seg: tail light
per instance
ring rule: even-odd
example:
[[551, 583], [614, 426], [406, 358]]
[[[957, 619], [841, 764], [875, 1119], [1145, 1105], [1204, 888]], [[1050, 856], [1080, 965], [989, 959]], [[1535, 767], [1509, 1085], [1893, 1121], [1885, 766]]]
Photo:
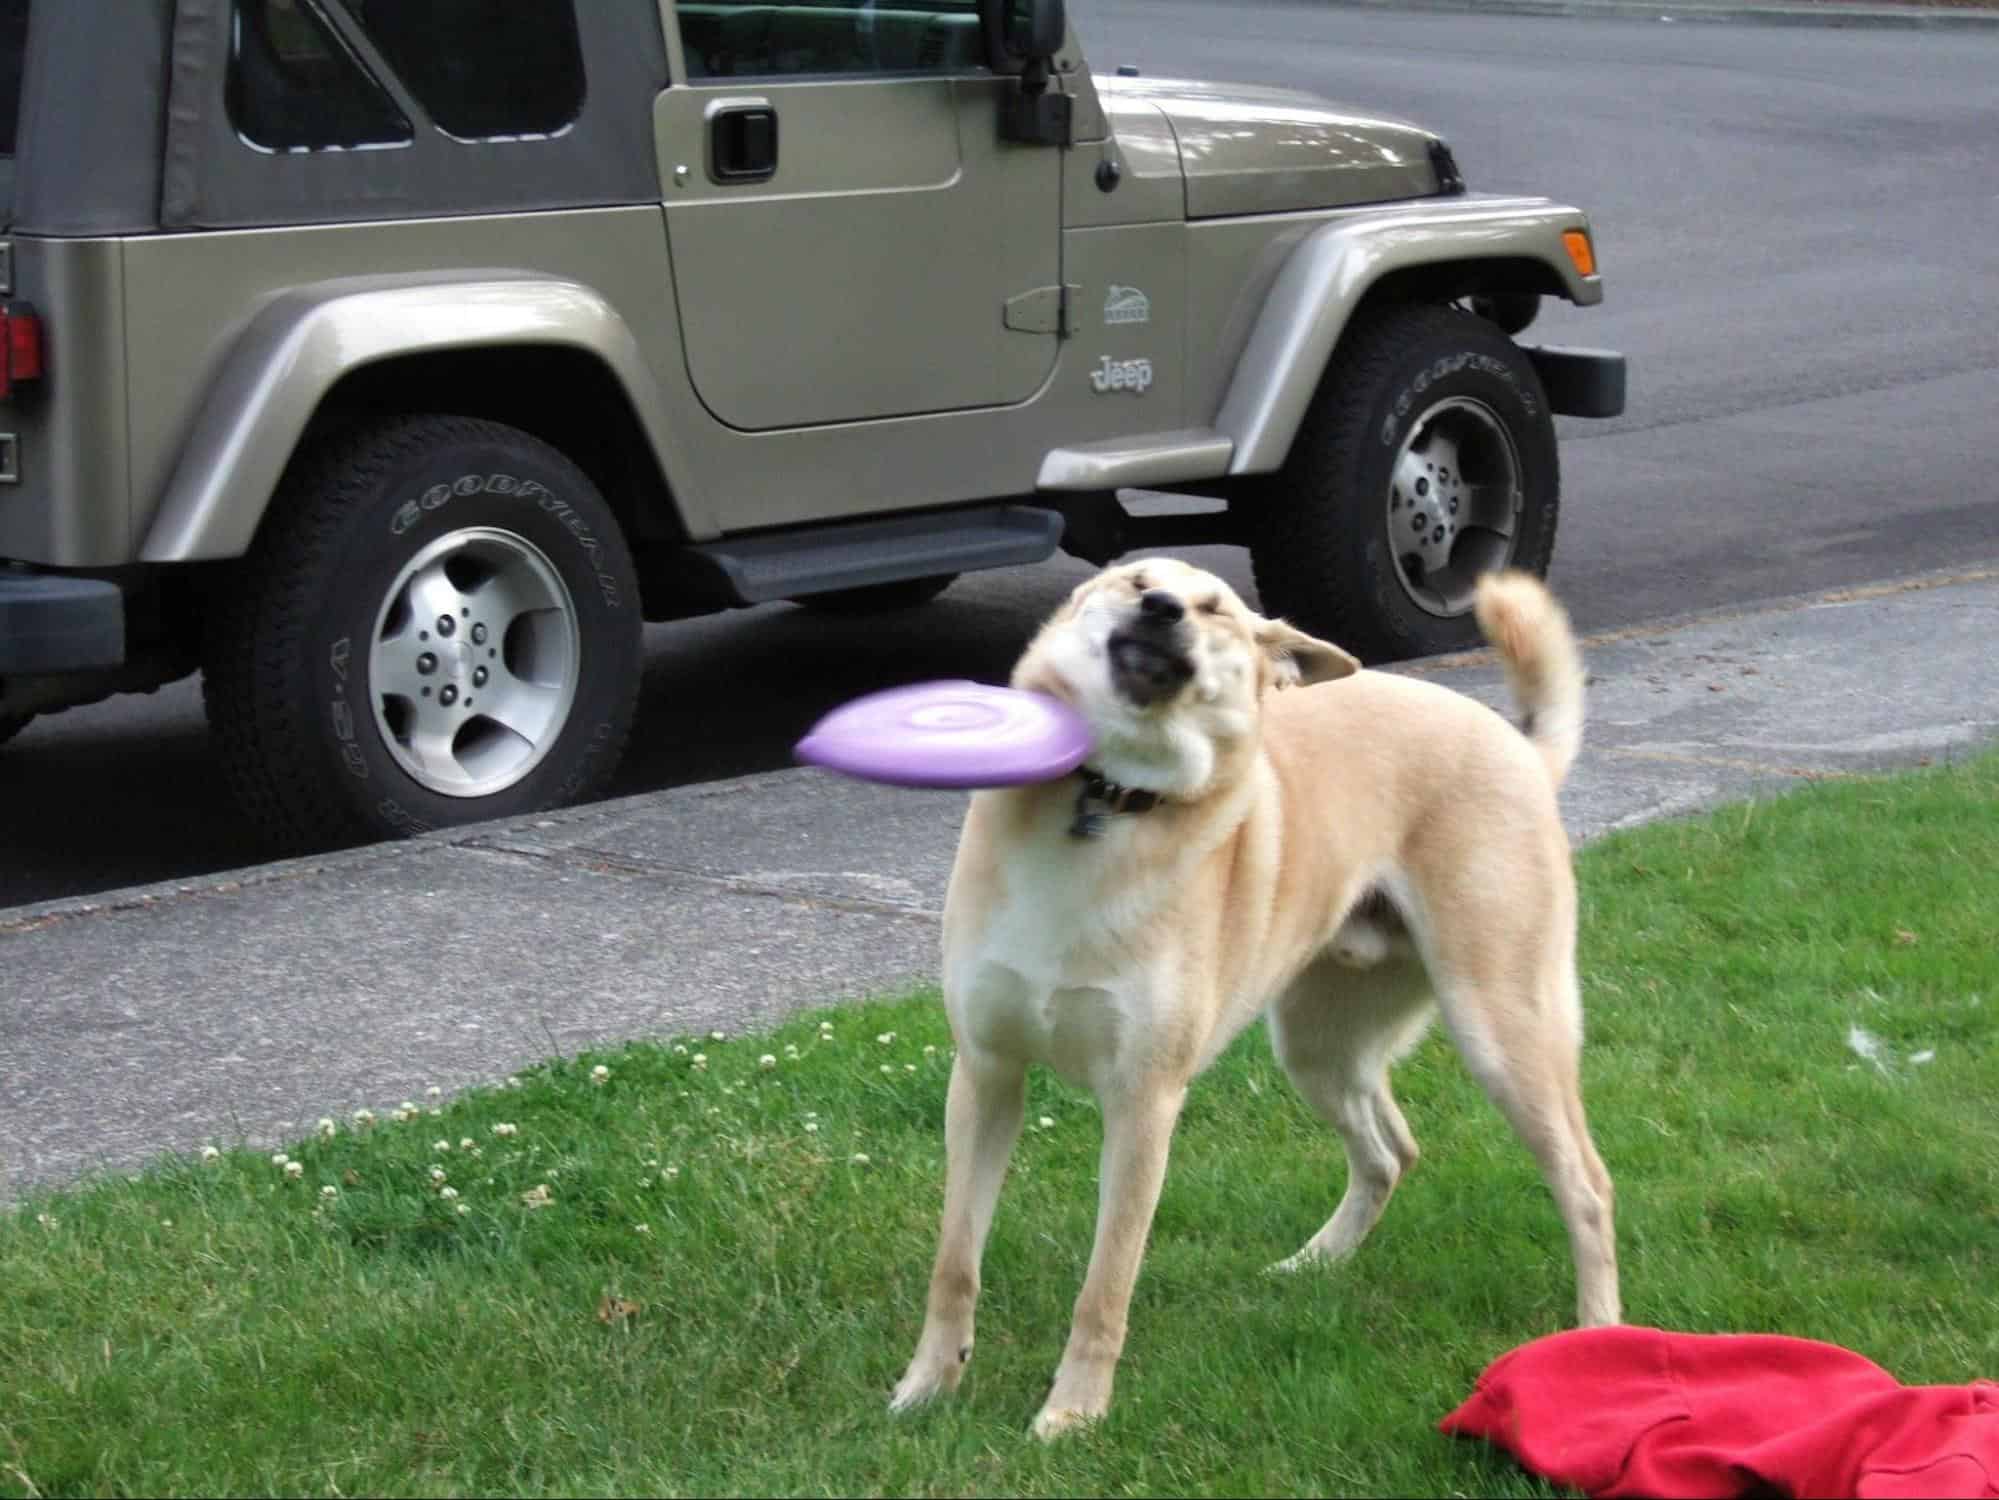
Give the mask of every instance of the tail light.
[[11, 398], [18, 383], [40, 380], [44, 371], [42, 321], [30, 304], [18, 301], [0, 302], [0, 400]]

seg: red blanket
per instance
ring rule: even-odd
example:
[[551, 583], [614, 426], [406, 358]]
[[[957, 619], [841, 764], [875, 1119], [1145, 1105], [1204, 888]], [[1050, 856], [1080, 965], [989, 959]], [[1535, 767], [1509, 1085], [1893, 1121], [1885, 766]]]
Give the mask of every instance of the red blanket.
[[1999, 1385], [1906, 1387], [1872, 1362], [1840, 1347], [1808, 1340], [1771, 1335], [1691, 1335], [1634, 1326], [1557, 1333], [1507, 1353], [1486, 1369], [1470, 1399], [1439, 1424], [1444, 1432], [1486, 1438], [1545, 1478], [1600, 1496], [1732, 1497], [1760, 1491], [1803, 1497], [1999, 1497]]

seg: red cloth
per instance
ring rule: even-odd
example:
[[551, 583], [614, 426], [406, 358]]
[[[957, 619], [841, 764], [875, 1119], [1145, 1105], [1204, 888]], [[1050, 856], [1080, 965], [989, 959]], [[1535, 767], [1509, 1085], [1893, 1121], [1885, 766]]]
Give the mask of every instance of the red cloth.
[[1471, 1398], [1439, 1424], [1444, 1432], [1486, 1438], [1547, 1479], [1605, 1497], [1732, 1497], [1760, 1491], [1803, 1497], [1999, 1497], [1999, 1385], [1906, 1387], [1862, 1356], [1830, 1344], [1773, 1335], [1694, 1335], [1637, 1327], [1614, 1327], [1557, 1333], [1507, 1353], [1484, 1371]]

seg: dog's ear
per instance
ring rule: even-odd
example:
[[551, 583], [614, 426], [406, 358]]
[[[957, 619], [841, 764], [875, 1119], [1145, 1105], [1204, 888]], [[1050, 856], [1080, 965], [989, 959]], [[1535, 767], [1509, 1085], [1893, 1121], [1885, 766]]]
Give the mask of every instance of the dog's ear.
[[1257, 627], [1256, 642], [1272, 664], [1274, 685], [1280, 687], [1309, 684], [1337, 679], [1361, 671], [1361, 662], [1340, 647], [1304, 633], [1280, 620], [1262, 620]]

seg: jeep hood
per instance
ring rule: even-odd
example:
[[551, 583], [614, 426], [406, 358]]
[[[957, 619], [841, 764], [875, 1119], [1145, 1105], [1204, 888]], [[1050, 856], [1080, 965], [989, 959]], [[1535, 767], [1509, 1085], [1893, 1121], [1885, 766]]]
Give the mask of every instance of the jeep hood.
[[1301, 91], [1249, 85], [1225, 85], [1183, 80], [1098, 77], [1095, 84], [1113, 121], [1133, 108], [1151, 105], [1164, 115], [1177, 139], [1189, 219], [1328, 208], [1436, 195], [1443, 189], [1430, 154], [1435, 135], [1410, 122], [1337, 105]]

